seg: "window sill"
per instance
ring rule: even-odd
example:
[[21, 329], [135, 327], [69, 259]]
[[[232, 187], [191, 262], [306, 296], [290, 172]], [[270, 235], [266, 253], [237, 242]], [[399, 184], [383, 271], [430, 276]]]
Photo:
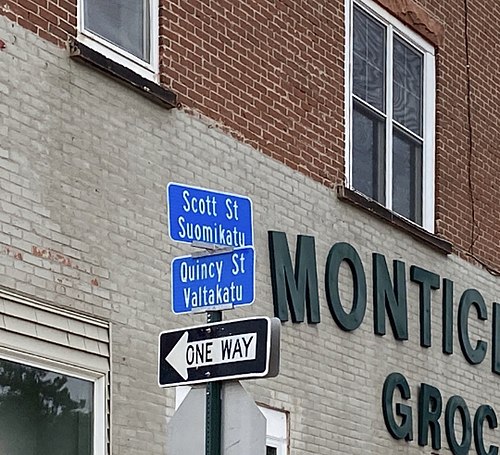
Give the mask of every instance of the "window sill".
[[356, 191], [350, 189], [342, 185], [337, 185], [337, 195], [340, 200], [348, 203], [374, 215], [395, 227], [407, 233], [416, 239], [425, 243], [432, 248], [446, 255], [451, 254], [452, 250], [452, 244], [434, 234], [430, 233], [422, 228], [414, 224], [383, 206], [377, 202], [367, 197]]
[[78, 61], [96, 68], [138, 91], [154, 102], [169, 109], [176, 107], [177, 103], [176, 94], [149, 80], [144, 78], [128, 68], [119, 64], [77, 41], [72, 41], [70, 45], [70, 55], [72, 59]]

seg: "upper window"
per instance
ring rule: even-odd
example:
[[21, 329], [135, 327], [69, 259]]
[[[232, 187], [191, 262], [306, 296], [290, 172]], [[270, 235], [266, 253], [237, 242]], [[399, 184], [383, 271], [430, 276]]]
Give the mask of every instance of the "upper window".
[[158, 30], [158, 0], [79, 0], [79, 40], [84, 44], [101, 53], [105, 56], [131, 69], [143, 77], [154, 80], [157, 76]]
[[352, 188], [377, 201], [391, 210], [432, 232], [434, 225], [434, 142], [435, 76], [433, 47], [393, 17], [369, 0], [362, 3], [354, 3], [350, 11], [350, 32], [348, 36], [348, 77], [349, 137], [346, 162], [348, 183]]

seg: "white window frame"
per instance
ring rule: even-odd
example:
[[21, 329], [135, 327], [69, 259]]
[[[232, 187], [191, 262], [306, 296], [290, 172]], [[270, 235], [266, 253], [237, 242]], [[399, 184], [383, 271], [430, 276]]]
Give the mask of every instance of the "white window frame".
[[263, 406], [259, 406], [260, 411], [262, 412], [266, 419], [266, 446], [269, 447], [276, 448], [276, 455], [288, 455], [288, 416], [286, 412], [281, 410], [270, 408]]
[[[345, 128], [346, 133], [345, 168], [345, 174], [346, 186], [355, 190], [352, 185], [352, 116], [353, 112], [352, 91], [352, 53], [353, 47], [352, 26], [353, 8], [354, 4], [387, 27], [387, 39], [392, 41], [392, 37], [394, 33], [418, 50], [423, 53], [423, 124], [422, 167], [422, 227], [429, 232], [434, 233], [435, 209], [435, 93], [436, 89], [435, 76], [435, 54], [434, 47], [389, 13], [371, 0], [345, 0], [346, 31], [345, 44]], [[382, 204], [391, 211], [392, 208], [392, 117], [387, 114], [386, 138], [385, 203]], [[392, 93], [392, 65], [391, 56], [387, 55], [387, 74], [391, 74], [391, 78], [386, 75], [387, 90]], [[392, 99], [389, 99], [388, 108], [392, 110]], [[392, 42], [390, 48], [392, 52]]]
[[85, 369], [71, 365], [22, 352], [18, 352], [4, 347], [0, 347], [0, 359], [10, 361], [60, 374], [71, 376], [75, 378], [85, 380], [93, 383], [93, 455], [107, 455], [106, 438], [106, 374], [99, 372]]
[[111, 451], [111, 386], [110, 382], [111, 370], [110, 345], [111, 341], [111, 328], [107, 322], [91, 316], [76, 313], [27, 296], [22, 296], [13, 291], [0, 288], [0, 357], [10, 360], [57, 372], [94, 382], [94, 448], [93, 455], [109, 455]]
[[159, 5], [158, 0], [149, 0], [149, 10], [150, 52], [150, 63], [146, 62], [114, 44], [93, 33], [92, 31], [85, 29], [84, 18], [84, 4], [86, 0], [78, 0], [77, 11], [78, 23], [77, 32], [77, 40], [86, 46], [92, 49], [113, 61], [131, 70], [144, 78], [155, 82], [159, 82]]

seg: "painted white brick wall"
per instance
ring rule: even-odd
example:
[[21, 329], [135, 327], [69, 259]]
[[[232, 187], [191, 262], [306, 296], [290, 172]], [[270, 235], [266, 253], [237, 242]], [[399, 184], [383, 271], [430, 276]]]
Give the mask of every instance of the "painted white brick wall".
[[[282, 326], [282, 373], [275, 379], [244, 382], [257, 401], [290, 411], [291, 453], [295, 455], [389, 453], [430, 454], [430, 448], [393, 440], [382, 423], [381, 392], [385, 377], [395, 370], [405, 375], [411, 385], [415, 440], [417, 386], [422, 381], [440, 388], [444, 399], [460, 393], [472, 411], [485, 402], [500, 412], [499, 376], [490, 372], [491, 344], [485, 362], [475, 367], [466, 364], [455, 336], [453, 356], [441, 354], [441, 290], [433, 294], [432, 318], [433, 346], [427, 350], [419, 347], [418, 286], [408, 282], [409, 341], [395, 342], [389, 327], [386, 337], [374, 336], [372, 319], [371, 252], [384, 253], [390, 266], [394, 258], [405, 261], [408, 267], [414, 263], [455, 281], [455, 310], [462, 290], [473, 286], [483, 293], [491, 317], [491, 303], [500, 296], [499, 280], [458, 258], [444, 256], [370, 216], [338, 201], [334, 192], [285, 167], [219, 130], [213, 122], [179, 110], [166, 111], [98, 72], [69, 60], [68, 54], [0, 17], [0, 37], [7, 45], [0, 55], [0, 285], [67, 307], [90, 313], [112, 322], [113, 379], [112, 413], [113, 454], [165, 454], [165, 425], [174, 408], [174, 391], [157, 388], [157, 336], [161, 330], [204, 322], [204, 316], [174, 316], [170, 309], [170, 263], [173, 257], [189, 253], [189, 247], [173, 243], [168, 238], [165, 199], [166, 183], [174, 181], [247, 195], [253, 199], [257, 264], [255, 305], [226, 314], [226, 318], [273, 314], [267, 240], [268, 229], [287, 232], [293, 258], [296, 234], [314, 235], [316, 243], [322, 322], [316, 326], [287, 323]], [[368, 309], [362, 326], [352, 333], [341, 332], [329, 314], [324, 287], [324, 272], [328, 250], [338, 240], [353, 244], [364, 262], [368, 285]], [[471, 319], [471, 332], [491, 342], [491, 321], [483, 323]], [[486, 432], [491, 443], [500, 444], [500, 432]], [[345, 296], [350, 293], [349, 274], [341, 285]], [[449, 453], [443, 431], [441, 453]]]

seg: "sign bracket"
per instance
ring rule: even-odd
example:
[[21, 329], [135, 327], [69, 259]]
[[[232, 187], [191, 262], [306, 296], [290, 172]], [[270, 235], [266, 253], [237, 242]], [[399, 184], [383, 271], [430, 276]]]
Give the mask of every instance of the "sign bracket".
[[225, 253], [234, 251], [234, 247], [226, 245], [214, 244], [204, 242], [194, 241], [191, 244], [193, 247], [203, 249], [203, 251], [199, 251], [192, 253], [191, 257], [199, 257], [211, 255], [216, 254]]
[[215, 308], [213, 307], [209, 309], [205, 307], [203, 307], [191, 310], [190, 314], [194, 314], [209, 313], [215, 311], [223, 311], [230, 310], [234, 309], [234, 305], [231, 303], [227, 304], [225, 304], [217, 305]]

